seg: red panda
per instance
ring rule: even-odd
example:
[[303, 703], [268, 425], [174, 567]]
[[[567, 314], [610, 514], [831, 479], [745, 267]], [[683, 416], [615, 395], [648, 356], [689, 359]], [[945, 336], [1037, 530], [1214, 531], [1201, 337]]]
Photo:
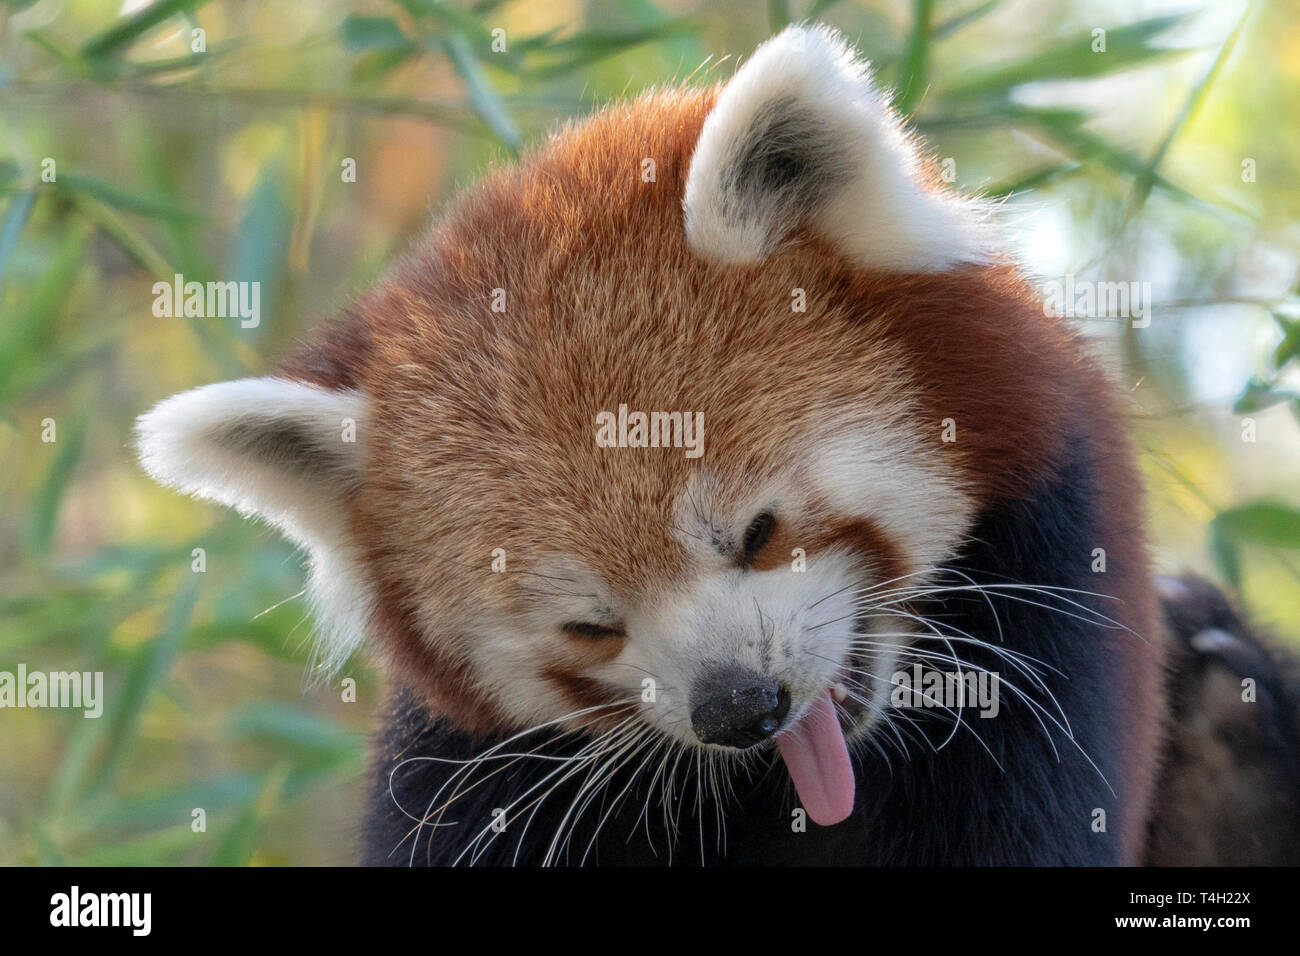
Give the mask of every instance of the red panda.
[[[794, 26], [766, 43], [722, 87], [665, 89], [603, 110], [474, 185], [379, 286], [267, 377], [210, 385], [165, 400], [138, 423], [142, 463], [158, 481], [271, 521], [307, 549], [323, 669], [339, 666], [365, 639], [383, 658], [394, 691], [377, 746], [361, 856], [364, 863], [662, 863], [696, 856], [701, 863], [1128, 864], [1145, 860], [1169, 720], [1168, 651], [1147, 553], [1139, 475], [1113, 390], [1065, 321], [1049, 316], [1002, 246], [992, 210], [947, 188], [855, 54], [828, 28]], [[991, 676], [1002, 698], [982, 716], [963, 694]]]

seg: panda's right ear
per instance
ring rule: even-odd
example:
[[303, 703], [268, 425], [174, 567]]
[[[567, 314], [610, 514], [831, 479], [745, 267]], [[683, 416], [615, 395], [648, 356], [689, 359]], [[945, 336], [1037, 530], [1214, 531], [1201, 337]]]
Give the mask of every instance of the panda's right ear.
[[920, 150], [868, 70], [836, 32], [824, 26], [792, 26], [760, 46], [721, 91], [704, 124], [690, 164], [684, 197], [684, 226], [688, 242], [701, 256], [727, 264], [753, 264], [772, 254], [802, 226], [811, 227], [862, 268], [893, 272], [936, 272], [990, 260], [994, 255], [992, 230], [984, 207], [928, 180]]
[[336, 389], [275, 377], [236, 380], [197, 388], [164, 400], [136, 422], [137, 448], [144, 468], [155, 480], [185, 493], [217, 502], [269, 521], [307, 550], [312, 564], [309, 590], [327, 643], [320, 651], [328, 664], [340, 664], [361, 639], [368, 605], [347, 520], [350, 499], [361, 483], [367, 403], [361, 391]]

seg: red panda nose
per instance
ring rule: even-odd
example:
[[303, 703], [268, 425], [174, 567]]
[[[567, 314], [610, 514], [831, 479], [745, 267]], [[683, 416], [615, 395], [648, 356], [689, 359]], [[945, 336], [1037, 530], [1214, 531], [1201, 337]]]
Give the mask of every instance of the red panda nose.
[[691, 694], [691, 717], [693, 731], [702, 742], [738, 748], [751, 747], [772, 737], [779, 729], [790, 708], [790, 695], [788, 689], [776, 680], [734, 668], [722, 668], [708, 671], [695, 681]]

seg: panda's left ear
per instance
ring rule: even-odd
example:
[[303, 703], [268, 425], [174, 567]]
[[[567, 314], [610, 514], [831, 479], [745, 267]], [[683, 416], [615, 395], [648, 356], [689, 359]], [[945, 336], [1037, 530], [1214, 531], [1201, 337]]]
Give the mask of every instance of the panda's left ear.
[[137, 443], [142, 463], [153, 478], [180, 491], [220, 503], [279, 525], [289, 536], [309, 546], [331, 535], [350, 491], [361, 482], [361, 459], [356, 437], [366, 410], [363, 395], [354, 391], [327, 389], [316, 385], [274, 377], [230, 381], [197, 388], [162, 401], [137, 421]]
[[316, 608], [320, 635], [318, 654], [326, 672], [342, 664], [361, 640], [368, 623], [371, 601], [361, 568], [363, 563], [348, 525], [351, 502], [362, 480], [366, 402], [361, 391], [330, 389], [277, 376], [230, 381], [197, 388], [164, 400], [137, 421], [137, 446], [143, 466], [155, 480], [186, 493], [222, 504], [270, 522], [307, 551], [310, 559], [309, 599]]
[[916, 144], [854, 53], [831, 28], [793, 26], [762, 45], [724, 87], [703, 126], [690, 166], [684, 200], [687, 242], [702, 256], [725, 263], [754, 263], [773, 253], [800, 226], [809, 226], [863, 268], [897, 272], [934, 272], [992, 259], [991, 228], [980, 205], [924, 180], [924, 166]]

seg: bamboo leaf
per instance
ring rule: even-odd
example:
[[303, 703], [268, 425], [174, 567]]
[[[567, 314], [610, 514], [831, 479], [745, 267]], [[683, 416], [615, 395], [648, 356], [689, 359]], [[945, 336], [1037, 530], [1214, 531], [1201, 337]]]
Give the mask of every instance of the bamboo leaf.
[[403, 33], [399, 25], [391, 17], [381, 16], [366, 16], [353, 13], [348, 15], [340, 26], [340, 34], [344, 49], [351, 54], [378, 50], [383, 51], [408, 50], [416, 48], [417, 44]]
[[1281, 503], [1260, 501], [1229, 509], [1218, 514], [1213, 520], [1214, 526], [1233, 542], [1265, 545], [1286, 548], [1300, 548], [1300, 510]]
[[271, 745], [278, 752], [290, 752], [295, 754], [299, 763], [311, 766], [332, 765], [358, 757], [363, 752], [355, 733], [300, 708], [273, 704], [257, 704], [242, 709], [232, 717], [229, 727], [233, 735], [252, 739]]
[[1035, 190], [1075, 175], [1084, 169], [1082, 164], [1072, 161], [1066, 161], [1041, 168], [1017, 180], [991, 186], [980, 191], [985, 198], [996, 199], [1008, 197]]
[[57, 318], [75, 287], [91, 230], [87, 223], [79, 220], [69, 227], [57, 252], [36, 285], [25, 306], [6, 316], [0, 328], [0, 399], [7, 399], [10, 386], [22, 369], [39, 369], [43, 364], [36, 353], [48, 343]]
[[1283, 335], [1282, 341], [1277, 345], [1272, 358], [1274, 367], [1280, 369], [1293, 360], [1300, 358], [1300, 320], [1294, 319], [1284, 314], [1275, 311], [1271, 314], [1282, 331]]
[[1247, 7], [1234, 28], [1224, 42], [1212, 63], [1190, 92], [1181, 109], [1168, 129], [1144, 170], [1136, 178], [1130, 214], [1144, 205], [1154, 185], [1156, 173], [1162, 164], [1174, 140], [1193, 118], [1229, 56], [1251, 10]]
[[114, 183], [86, 175], [60, 171], [57, 184], [60, 189], [76, 191], [92, 197], [118, 210], [151, 218], [178, 220], [198, 220], [204, 218], [194, 211], [164, 195], [144, 193], [127, 189]]
[[[530, 49], [536, 49], [539, 57], [554, 57], [561, 53], [565, 57], [557, 62], [525, 66], [522, 71], [530, 77], [541, 80], [548, 80], [593, 64], [631, 48], [645, 43], [662, 41], [688, 32], [696, 26], [690, 18], [676, 18], [648, 28], [618, 33], [587, 31]], [[516, 49], [525, 49], [522, 44]]]
[[88, 793], [93, 795], [107, 786], [126, 757], [134, 740], [140, 718], [151, 695], [164, 681], [184, 638], [198, 598], [200, 575], [193, 575], [181, 588], [174, 599], [169, 618], [163, 633], [155, 640], [138, 652], [122, 686], [112, 699], [110, 712], [95, 723], [104, 723], [105, 749], [103, 759], [88, 789]]
[[53, 460], [32, 503], [26, 535], [26, 548], [29, 555], [39, 559], [48, 555], [61, 504], [74, 472], [83, 455], [85, 434], [85, 414], [81, 413], [63, 422], [56, 422], [56, 441], [51, 445], [37, 443], [39, 447], [53, 450]]
[[147, 237], [110, 207], [87, 194], [78, 193], [73, 196], [78, 211], [143, 269], [146, 273], [156, 276], [169, 276], [176, 272], [173, 262], [156, 247]]
[[1001, 5], [1002, 0], [988, 0], [962, 13], [954, 15], [948, 19], [936, 25], [931, 32], [932, 40], [937, 41], [952, 35], [991, 12]]
[[91, 847], [84, 855], [75, 861], [78, 865], [98, 867], [120, 867], [153, 866], [182, 863], [186, 853], [193, 850], [200, 836], [192, 831], [190, 824], [186, 822], [126, 839]]
[[894, 107], [902, 114], [910, 114], [919, 102], [927, 81], [928, 52], [931, 39], [931, 19], [933, 11], [933, 0], [913, 0], [913, 21], [899, 69], [897, 88], [893, 101]]
[[768, 0], [767, 4], [768, 14], [768, 26], [770, 32], [777, 33], [786, 27], [791, 21], [790, 11], [787, 0]]
[[1235, 590], [1240, 590], [1242, 583], [1242, 567], [1239, 553], [1235, 544], [1219, 525], [1212, 522], [1210, 526], [1210, 536], [1209, 543], [1211, 555], [1220, 574]]
[[253, 338], [263, 338], [272, 323], [267, 319], [274, 316], [281, 280], [285, 273], [291, 228], [291, 215], [282, 195], [283, 165], [279, 156], [268, 161], [250, 193], [231, 254], [228, 268], [232, 279], [242, 282], [258, 283], [260, 324], [247, 330]]
[[112, 27], [87, 41], [81, 49], [81, 55], [88, 59], [97, 59], [111, 55], [130, 45], [151, 29], [178, 14], [192, 11], [205, 4], [208, 0], [156, 0], [158, 1], [122, 19]]
[[214, 866], [245, 866], [251, 860], [256, 848], [257, 837], [266, 819], [277, 805], [289, 774], [289, 767], [285, 764], [278, 764], [265, 776], [260, 793], [247, 804], [235, 822], [223, 836], [207, 864]]
[[807, 16], [807, 20], [815, 20], [834, 6], [838, 4], [841, 0], [817, 0], [809, 10]]
[[1151, 18], [1106, 31], [1106, 52], [1092, 52], [1093, 38], [1091, 32], [1077, 35], [1047, 50], [969, 76], [943, 91], [944, 97], [952, 99], [1005, 92], [1024, 83], [1052, 80], [1091, 78], [1149, 64], [1159, 59], [1188, 52], [1183, 49], [1160, 47], [1152, 41], [1188, 17], [1188, 12]]
[[513, 153], [517, 153], [522, 145], [522, 136], [501, 99], [487, 78], [469, 42], [463, 34], [455, 33], [442, 39], [442, 46], [457, 72], [465, 83], [471, 106], [480, 118]]
[[1248, 414], [1264, 410], [1275, 405], [1300, 400], [1300, 393], [1287, 389], [1279, 389], [1273, 384], [1253, 377], [1248, 383], [1243, 393], [1237, 400], [1232, 409], [1234, 414]]
[[[1120, 175], [1140, 176], [1148, 165], [1131, 150], [1117, 145], [1080, 125], [1072, 114], [1032, 109], [1021, 109], [1012, 113], [1035, 127], [1056, 145], [1075, 159], [1085, 163], [1097, 161]], [[1154, 185], [1176, 201], [1205, 213], [1243, 225], [1250, 223], [1248, 215], [1242, 210], [1203, 199], [1178, 186], [1158, 173], [1153, 178]]]
[[35, 205], [36, 194], [34, 188], [15, 194], [8, 204], [3, 222], [0, 226], [0, 283], [4, 278], [10, 257], [27, 222]]
[[463, 12], [437, 0], [398, 0], [399, 4], [421, 25], [435, 24], [442, 29], [429, 32], [428, 38], [449, 36], [459, 34], [466, 38], [474, 49], [487, 50], [491, 42], [491, 32], [485, 27], [481, 18], [473, 13]]

